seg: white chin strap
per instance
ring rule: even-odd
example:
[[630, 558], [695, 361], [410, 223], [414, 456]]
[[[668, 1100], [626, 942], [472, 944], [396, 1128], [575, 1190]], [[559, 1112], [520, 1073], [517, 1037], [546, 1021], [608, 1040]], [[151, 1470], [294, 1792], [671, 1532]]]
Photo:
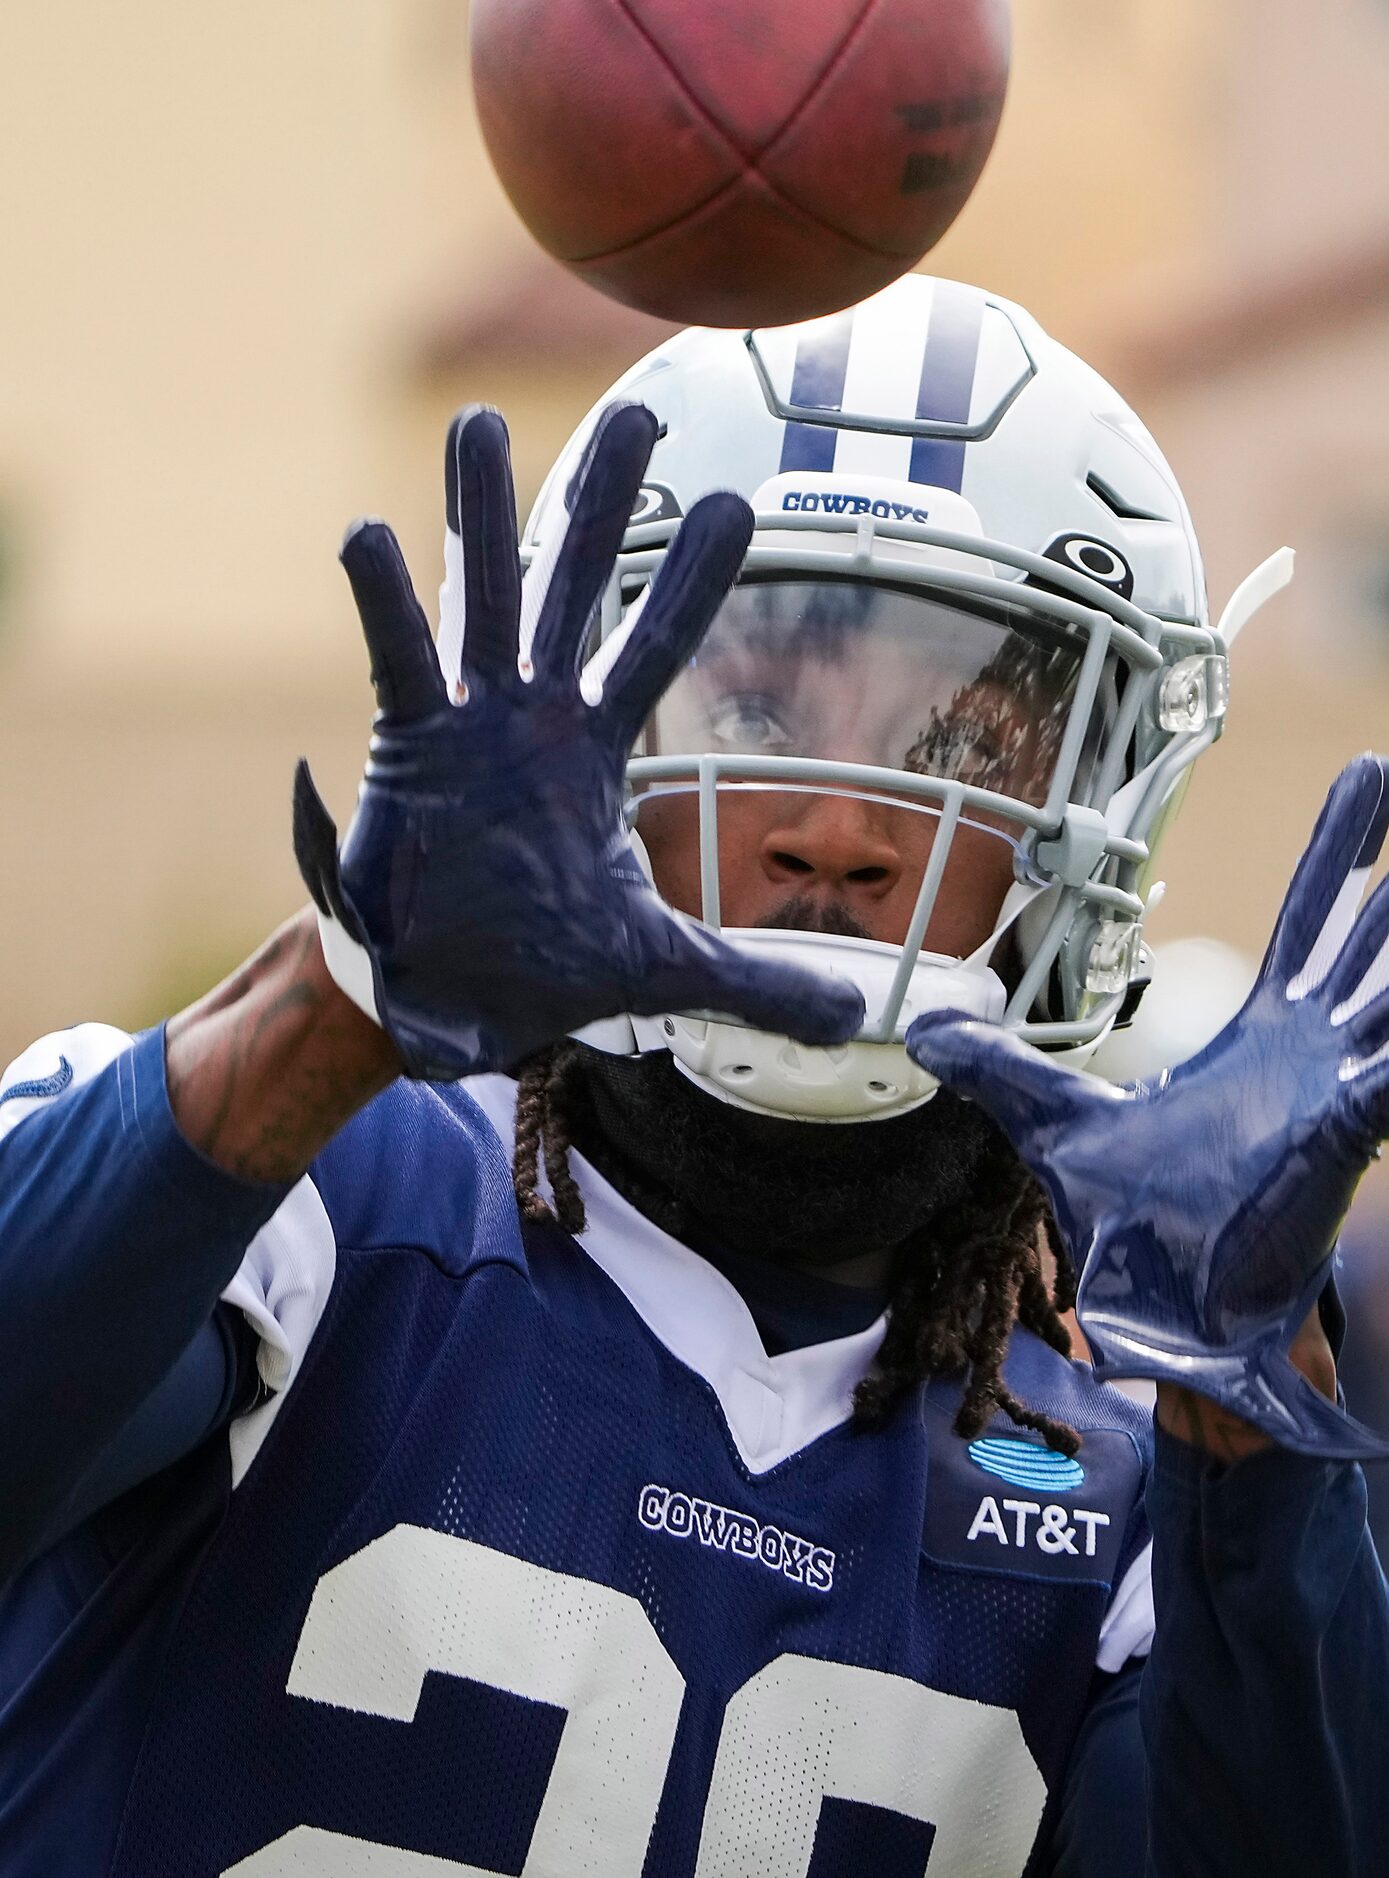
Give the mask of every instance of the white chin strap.
[[[681, 1073], [706, 1092], [743, 1110], [779, 1118], [826, 1123], [860, 1122], [905, 1113], [929, 1100], [939, 1085], [936, 1079], [912, 1061], [902, 1041], [856, 1041], [830, 1048], [808, 1046], [723, 1019], [673, 1014], [654, 1017], [621, 1017], [591, 1025], [576, 1034], [578, 1040], [617, 1056], [669, 1049]], [[808, 967], [855, 983], [864, 995], [870, 1031], [886, 1003], [902, 955], [898, 946], [813, 932], [724, 928], [722, 936], [758, 960]], [[966, 962], [922, 953], [911, 974], [895, 1031], [898, 1039], [915, 1017], [928, 1010], [954, 1008], [988, 1021], [1001, 1021], [1006, 1003], [1004, 983], [977, 955]]]

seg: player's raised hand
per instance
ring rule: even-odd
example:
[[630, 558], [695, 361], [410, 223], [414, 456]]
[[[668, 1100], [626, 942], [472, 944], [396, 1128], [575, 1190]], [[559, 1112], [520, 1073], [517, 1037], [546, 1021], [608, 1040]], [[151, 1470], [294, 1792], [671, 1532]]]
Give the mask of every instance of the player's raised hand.
[[707, 1009], [814, 1044], [845, 1041], [860, 1025], [863, 1003], [853, 988], [807, 971], [755, 962], [662, 901], [640, 867], [621, 816], [625, 759], [651, 707], [702, 637], [743, 561], [752, 514], [737, 496], [716, 493], [694, 505], [669, 550], [641, 618], [593, 704], [580, 692], [580, 671], [589, 627], [610, 575], [657, 432], [651, 413], [632, 404], [607, 413], [576, 485], [569, 528], [545, 588], [527, 660], [520, 658], [521, 582], [507, 432], [497, 412], [477, 408], [456, 419], [450, 433], [450, 492], [460, 540], [466, 626], [454, 702], [393, 533], [380, 521], [356, 524], [341, 550], [369, 649], [379, 710], [357, 808], [339, 854], [335, 829], [302, 763], [295, 782], [296, 856], [319, 911], [325, 958], [336, 981], [387, 1031], [412, 1075], [442, 1079], [513, 1066], [533, 1051], [601, 1017]]
[[1323, 1285], [1336, 1235], [1361, 1174], [1389, 1129], [1389, 884], [1379, 886], [1357, 918], [1357, 910], [1389, 821], [1389, 761], [1363, 755], [1334, 784], [1288, 893], [1255, 986], [1240, 1013], [1200, 1054], [1149, 1084], [1116, 1088], [1051, 1063], [1044, 1055], [994, 1027], [935, 1014], [917, 1020], [906, 1040], [915, 1059], [993, 1114], [1050, 1194], [1058, 1225], [1082, 1272], [1078, 1311], [1100, 1375], [1146, 1377], [1194, 1388], [1292, 1449], [1332, 1456], [1382, 1458], [1389, 1450], [1308, 1384], [1287, 1361], [1287, 1348]]

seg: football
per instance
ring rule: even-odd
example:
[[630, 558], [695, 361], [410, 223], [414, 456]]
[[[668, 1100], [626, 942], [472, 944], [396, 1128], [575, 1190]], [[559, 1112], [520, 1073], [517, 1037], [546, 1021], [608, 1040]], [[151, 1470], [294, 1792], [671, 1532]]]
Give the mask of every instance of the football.
[[627, 0], [473, 0], [471, 54], [477, 112], [494, 166], [517, 211], [541, 245], [589, 282], [628, 305], [680, 323], [732, 326], [775, 325], [833, 312], [888, 285], [923, 256], [954, 221], [978, 179], [995, 137], [1006, 91], [1011, 39], [1009, 0]]

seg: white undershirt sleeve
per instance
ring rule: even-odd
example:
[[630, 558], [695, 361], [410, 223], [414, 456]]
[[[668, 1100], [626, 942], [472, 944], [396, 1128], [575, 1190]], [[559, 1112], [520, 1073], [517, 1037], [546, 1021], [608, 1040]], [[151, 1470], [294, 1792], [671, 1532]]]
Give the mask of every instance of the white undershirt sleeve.
[[1116, 1588], [1102, 1626], [1096, 1660], [1098, 1669], [1115, 1674], [1129, 1659], [1145, 1657], [1151, 1649], [1155, 1627], [1155, 1616], [1152, 1588], [1152, 1544], [1150, 1540], [1138, 1554]]
[[301, 1179], [249, 1246], [240, 1267], [222, 1295], [223, 1301], [242, 1311], [260, 1337], [256, 1368], [269, 1397], [232, 1422], [229, 1431], [234, 1487], [241, 1482], [264, 1441], [297, 1374], [327, 1304], [336, 1268], [336, 1243], [326, 1209], [310, 1178]]

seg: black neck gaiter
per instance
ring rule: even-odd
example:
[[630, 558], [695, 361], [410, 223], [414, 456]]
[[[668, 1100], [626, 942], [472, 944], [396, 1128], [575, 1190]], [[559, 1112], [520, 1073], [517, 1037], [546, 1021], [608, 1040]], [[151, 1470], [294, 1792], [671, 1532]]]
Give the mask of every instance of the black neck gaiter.
[[740, 1110], [701, 1090], [681, 1073], [666, 1050], [623, 1059], [580, 1045], [574, 1123], [575, 1145], [639, 1210], [690, 1245], [709, 1238], [737, 1253], [784, 1264], [823, 1269], [870, 1252], [894, 1248], [927, 1225], [935, 1214], [969, 1196], [984, 1161], [997, 1148], [997, 1128], [978, 1107], [941, 1089], [926, 1105], [901, 1116], [859, 1123], [821, 1124], [766, 1117]]

